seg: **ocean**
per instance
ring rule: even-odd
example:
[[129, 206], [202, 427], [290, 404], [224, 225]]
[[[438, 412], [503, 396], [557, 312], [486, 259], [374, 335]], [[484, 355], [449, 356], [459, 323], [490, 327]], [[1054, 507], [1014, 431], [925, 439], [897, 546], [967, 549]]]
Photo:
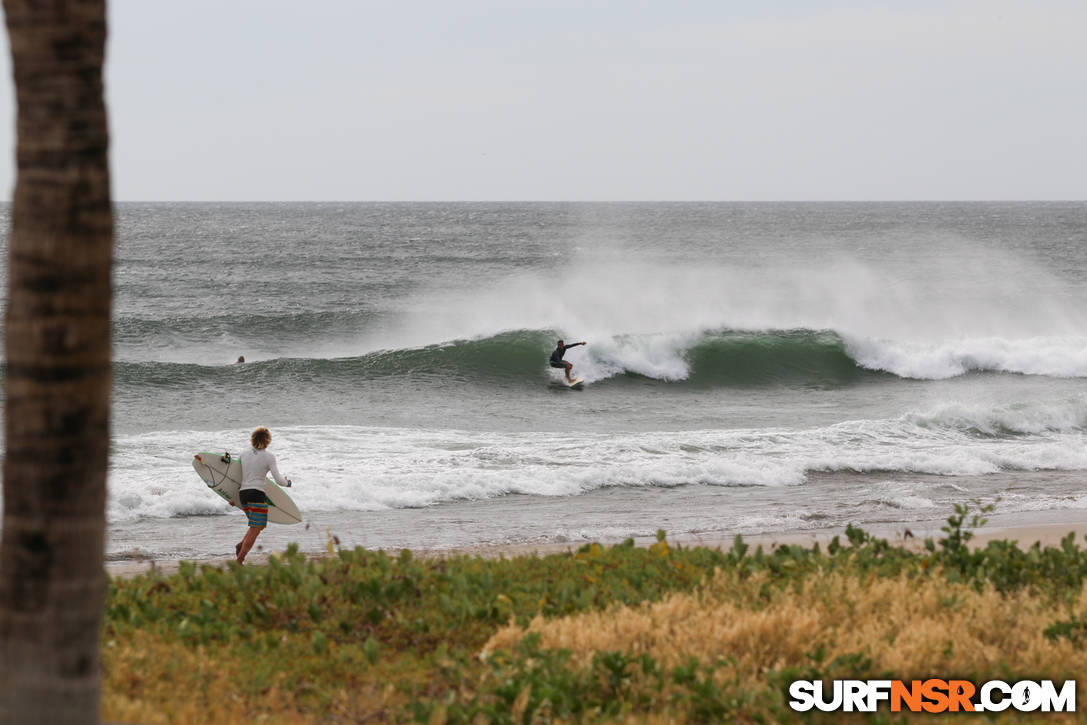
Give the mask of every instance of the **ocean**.
[[[841, 529], [847, 522], [883, 531], [937, 531], [955, 503], [997, 501], [997, 514], [1010, 520], [1059, 519], [1087, 509], [1087, 202], [1011, 203], [122, 203], [117, 206], [114, 399], [108, 510], [110, 559], [228, 557], [245, 529], [244, 517], [207, 490], [190, 465], [196, 451], [241, 451], [253, 426], [264, 425], [306, 524], [269, 527], [259, 544], [321, 551], [333, 537], [347, 547], [440, 549], [512, 544], [578, 543], [652, 537], [658, 529], [686, 541]], [[546, 361], [558, 338], [589, 343], [566, 353], [585, 388], [569, 389]]]

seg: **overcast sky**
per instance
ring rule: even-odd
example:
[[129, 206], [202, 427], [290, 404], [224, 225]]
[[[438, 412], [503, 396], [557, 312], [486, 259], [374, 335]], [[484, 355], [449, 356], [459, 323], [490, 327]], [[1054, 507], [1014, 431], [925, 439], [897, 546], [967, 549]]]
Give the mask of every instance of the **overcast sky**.
[[[111, 0], [106, 92], [111, 116], [114, 197], [119, 200], [771, 200], [1086, 199], [1087, 190], [1087, 3], [1082, 0], [995, 0], [868, 2], [737, 0], [671, 0], [596, 2], [281, 0]], [[1, 61], [0, 183], [9, 197], [13, 185], [14, 105], [6, 38]]]

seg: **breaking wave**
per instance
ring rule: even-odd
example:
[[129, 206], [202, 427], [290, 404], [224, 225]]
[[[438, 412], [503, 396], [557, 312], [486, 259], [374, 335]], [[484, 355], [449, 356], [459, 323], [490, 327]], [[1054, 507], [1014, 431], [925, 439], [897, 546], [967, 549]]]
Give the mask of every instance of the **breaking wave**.
[[[843, 336], [831, 330], [800, 330], [764, 331], [723, 330], [704, 333], [617, 335], [571, 349], [566, 356], [589, 382], [637, 378], [707, 387], [773, 385], [845, 386], [876, 377], [939, 380], [982, 371], [1072, 378], [1087, 377], [1087, 337], [1052, 337], [1021, 339], [978, 338], [926, 344]], [[480, 338], [402, 349], [379, 350], [361, 356], [337, 358], [281, 358], [255, 362], [242, 366], [155, 362], [117, 362], [118, 383], [134, 385], [168, 385], [197, 382], [234, 383], [255, 376], [286, 380], [294, 378], [372, 378], [433, 376], [456, 381], [477, 379], [482, 375], [508, 383], [537, 381], [548, 375], [547, 360], [557, 334], [548, 330], [519, 330]]]

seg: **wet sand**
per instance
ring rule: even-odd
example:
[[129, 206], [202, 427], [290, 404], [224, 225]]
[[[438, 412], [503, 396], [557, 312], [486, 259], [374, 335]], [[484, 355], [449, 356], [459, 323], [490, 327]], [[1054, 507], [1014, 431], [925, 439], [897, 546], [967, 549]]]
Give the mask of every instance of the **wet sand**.
[[[970, 546], [984, 546], [992, 540], [1015, 540], [1024, 550], [1037, 542], [1044, 546], [1057, 546], [1068, 533], [1073, 532], [1078, 545], [1087, 545], [1087, 511], [1081, 513], [1065, 511], [1055, 520], [1046, 520], [1023, 523], [1018, 517], [994, 518], [989, 524], [974, 531]], [[422, 557], [442, 557], [464, 555], [492, 558], [543, 555], [576, 551], [585, 543], [558, 543], [499, 545], [487, 545], [449, 549], [416, 549], [412, 554]], [[825, 546], [837, 535], [844, 544], [846, 540], [844, 528], [827, 529], [743, 536], [744, 541], [753, 548], [759, 546], [769, 549], [782, 545]], [[870, 533], [907, 548], [920, 550], [925, 538], [939, 539], [943, 534], [938, 522], [921, 526], [914, 524], [900, 524], [870, 529]], [[177, 572], [180, 560], [147, 558], [106, 561], [106, 571], [112, 577], [129, 577], [154, 570], [167, 574]], [[672, 545], [695, 546], [728, 550], [733, 544], [734, 536], [668, 537]], [[261, 565], [278, 552], [264, 550], [251, 553], [245, 565]], [[227, 566], [232, 558], [193, 559], [198, 565]], [[649, 546], [656, 540], [649, 537], [635, 540], [636, 545]], [[306, 552], [308, 556], [323, 556], [319, 553]], [[394, 549], [387, 552], [394, 555], [400, 552]]]

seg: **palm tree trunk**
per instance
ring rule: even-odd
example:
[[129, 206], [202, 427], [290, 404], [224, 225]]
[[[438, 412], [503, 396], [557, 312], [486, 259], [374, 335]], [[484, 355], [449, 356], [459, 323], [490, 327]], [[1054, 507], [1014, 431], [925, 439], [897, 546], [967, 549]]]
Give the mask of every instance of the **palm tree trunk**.
[[0, 723], [97, 723], [100, 694], [99, 640], [106, 582], [103, 570], [105, 496], [109, 435], [111, 279], [113, 232], [108, 165], [108, 131], [102, 79], [105, 36], [105, 0], [4, 0], [17, 100], [17, 174], [9, 242], [9, 291], [6, 315], [6, 383], [2, 537], [0, 541]]

